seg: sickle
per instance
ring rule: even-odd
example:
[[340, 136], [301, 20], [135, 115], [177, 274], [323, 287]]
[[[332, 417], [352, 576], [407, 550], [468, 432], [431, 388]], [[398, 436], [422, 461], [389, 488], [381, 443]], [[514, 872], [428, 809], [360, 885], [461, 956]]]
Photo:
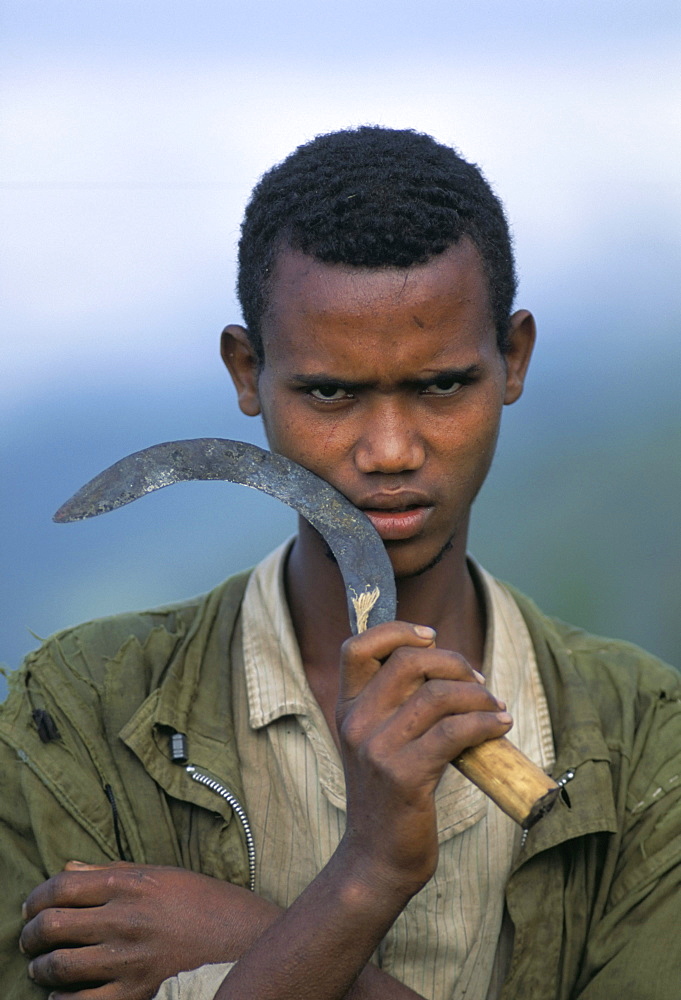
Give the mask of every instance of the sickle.
[[301, 514], [322, 536], [335, 556], [344, 581], [352, 631], [356, 634], [368, 626], [394, 620], [396, 613], [396, 593], [392, 566], [382, 541], [369, 519], [339, 492], [315, 474], [285, 457], [243, 442], [209, 438], [162, 443], [129, 455], [102, 472], [85, 485], [55, 513], [53, 520], [59, 523], [81, 520], [111, 511], [156, 490], [181, 481], [218, 480], [245, 485], [275, 497]]
[[[205, 438], [162, 443], [129, 455], [94, 477], [57, 511], [52, 520], [61, 523], [81, 520], [114, 510], [160, 488], [182, 481], [217, 480], [238, 483], [265, 492], [292, 507], [319, 531], [336, 558], [345, 586], [351, 627], [354, 634], [396, 617], [396, 588], [391, 562], [381, 539], [368, 518], [330, 484], [293, 461], [250, 444], [223, 439]], [[454, 762], [455, 766], [495, 801], [499, 807], [526, 830], [551, 808], [561, 787], [503, 737], [468, 749]]]

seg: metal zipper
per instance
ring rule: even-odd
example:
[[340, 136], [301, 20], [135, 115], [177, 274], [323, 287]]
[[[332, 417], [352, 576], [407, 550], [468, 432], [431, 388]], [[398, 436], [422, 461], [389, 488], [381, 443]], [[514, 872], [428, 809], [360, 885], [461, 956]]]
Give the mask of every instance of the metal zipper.
[[[574, 778], [575, 774], [574, 770], [568, 769], [556, 780], [556, 784], [561, 791]], [[529, 831], [529, 827], [523, 828], [519, 849], [522, 850], [526, 843]]]
[[238, 799], [224, 786], [214, 778], [197, 770], [194, 765], [187, 765], [185, 769], [192, 779], [208, 788], [220, 796], [229, 804], [240, 821], [244, 832], [247, 850], [249, 874], [249, 889], [255, 892], [255, 869], [256, 863], [254, 839], [246, 813]]

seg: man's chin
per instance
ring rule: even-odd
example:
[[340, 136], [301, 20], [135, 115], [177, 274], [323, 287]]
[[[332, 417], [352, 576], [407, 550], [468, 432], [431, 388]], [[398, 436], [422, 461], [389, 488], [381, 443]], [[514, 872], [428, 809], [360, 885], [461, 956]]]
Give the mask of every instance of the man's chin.
[[453, 547], [453, 534], [437, 553], [429, 560], [415, 566], [401, 568], [399, 564], [399, 558], [396, 552], [391, 554], [391, 547], [388, 543], [386, 547], [393, 560], [393, 564], [395, 571], [395, 577], [397, 581], [416, 578], [425, 574], [438, 565]]
[[[452, 548], [456, 532], [454, 532], [441, 548], [434, 556], [420, 564], [409, 566], [400, 566], [404, 560], [404, 543], [394, 542], [385, 542], [393, 567], [396, 581], [418, 578], [425, 574], [438, 565]], [[324, 540], [324, 547], [326, 558], [337, 564], [337, 559], [328, 545]]]

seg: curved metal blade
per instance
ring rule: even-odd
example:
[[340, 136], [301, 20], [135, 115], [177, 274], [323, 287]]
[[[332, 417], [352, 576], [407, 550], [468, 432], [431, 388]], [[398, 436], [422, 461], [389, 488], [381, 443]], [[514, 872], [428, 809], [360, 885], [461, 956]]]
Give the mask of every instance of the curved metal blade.
[[[368, 518], [338, 491], [321, 478], [291, 460], [248, 443], [214, 438], [200, 438], [159, 444], [129, 455], [94, 477], [57, 511], [52, 520], [61, 523], [81, 520], [114, 510], [158, 489], [183, 481], [216, 480], [238, 483], [264, 492], [287, 504], [308, 520], [324, 538], [336, 558], [345, 584], [352, 630], [356, 633], [365, 627], [394, 619], [396, 615], [396, 593], [392, 566], [382, 541]], [[373, 595], [377, 589], [378, 594], [367, 616], [360, 613], [364, 595]]]

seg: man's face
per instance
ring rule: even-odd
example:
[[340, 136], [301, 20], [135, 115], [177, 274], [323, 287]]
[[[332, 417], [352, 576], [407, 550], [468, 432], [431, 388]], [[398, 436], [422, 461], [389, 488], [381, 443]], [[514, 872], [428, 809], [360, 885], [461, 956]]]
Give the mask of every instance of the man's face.
[[[397, 576], [414, 575], [431, 565], [458, 537], [464, 546], [470, 507], [489, 469], [497, 438], [502, 405], [519, 397], [532, 343], [533, 323], [528, 313], [515, 314], [510, 354], [500, 354], [488, 301], [487, 280], [475, 248], [464, 240], [426, 264], [404, 269], [371, 269], [325, 264], [293, 250], [280, 253], [273, 277], [269, 307], [263, 322], [264, 364], [259, 373], [252, 359], [235, 375], [233, 355], [224, 348], [245, 412], [262, 414], [271, 450], [290, 457], [331, 483], [369, 516], [385, 543]], [[242, 336], [241, 355], [249, 353]]]

